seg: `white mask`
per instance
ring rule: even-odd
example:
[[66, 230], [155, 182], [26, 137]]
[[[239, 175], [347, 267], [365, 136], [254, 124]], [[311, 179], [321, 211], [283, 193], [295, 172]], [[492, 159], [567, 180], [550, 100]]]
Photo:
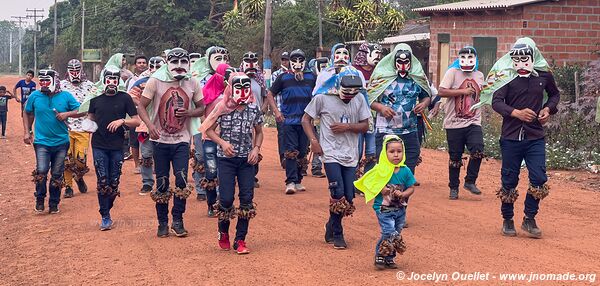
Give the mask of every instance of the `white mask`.
[[105, 87], [104, 92], [105, 94], [110, 95], [115, 95], [118, 91], [118, 87], [120, 79], [120, 70], [112, 67], [109, 67], [104, 69], [103, 73], [104, 77], [103, 82]]
[[73, 59], [68, 62], [67, 69], [68, 78], [71, 83], [75, 84], [79, 84], [81, 81], [81, 74], [82, 66], [80, 61], [75, 59]]
[[251, 94], [251, 81], [249, 77], [245, 76], [235, 76], [232, 80], [232, 98], [235, 103], [239, 105], [247, 104], [250, 98]]
[[519, 77], [529, 77], [533, 71], [534, 67], [533, 58], [534, 51], [531, 47], [525, 44], [518, 44], [513, 47], [509, 53], [511, 57], [514, 69], [517, 73]]
[[350, 60], [349, 52], [347, 48], [345, 46], [341, 46], [341, 47], [335, 50], [334, 53], [334, 66], [338, 67], [342, 67], [348, 65]]
[[407, 77], [410, 71], [411, 67], [411, 53], [408, 51], [400, 50], [396, 53], [395, 58], [395, 65], [397, 72], [400, 77], [405, 78]]
[[210, 68], [214, 72], [216, 71], [218, 66], [223, 63], [228, 64], [229, 62], [229, 53], [225, 48], [219, 47], [211, 47], [208, 52], [208, 56]]
[[372, 45], [369, 45], [369, 51], [367, 55], [367, 63], [371, 66], [375, 67], [378, 64], [382, 57], [382, 49], [380, 45], [376, 44]]
[[53, 70], [40, 70], [38, 74], [38, 78], [40, 87], [40, 91], [45, 94], [50, 94], [54, 93], [56, 89], [56, 85], [55, 78], [56, 72]]
[[176, 80], [180, 80], [184, 78], [187, 74], [190, 68], [189, 54], [186, 50], [179, 48], [175, 48], [170, 50], [167, 56], [168, 69], [171, 74]]
[[476, 64], [476, 55], [471, 53], [463, 53], [459, 55], [459, 65], [461, 70], [465, 72], [470, 72], [474, 71]]

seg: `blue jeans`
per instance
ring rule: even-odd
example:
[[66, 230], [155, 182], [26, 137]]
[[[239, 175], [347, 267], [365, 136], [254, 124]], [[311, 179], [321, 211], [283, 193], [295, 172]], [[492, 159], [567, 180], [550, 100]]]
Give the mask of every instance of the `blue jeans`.
[[[220, 184], [219, 189], [220, 194], [219, 198], [219, 202], [222, 208], [227, 209], [233, 207], [236, 182], [239, 187], [238, 196], [240, 205], [253, 205], [254, 187], [254, 166], [248, 163], [248, 157], [236, 157], [230, 158], [218, 157], [218, 175]], [[248, 230], [249, 220], [238, 217], [237, 222], [235, 240], [245, 240]], [[230, 224], [230, 220], [219, 220], [218, 224], [219, 232], [228, 233]]]
[[0, 112], [0, 125], [2, 125], [2, 131], [1, 135], [4, 136], [5, 136], [6, 131], [7, 117], [7, 112], [1, 111]]
[[[500, 144], [502, 156], [501, 183], [505, 189], [512, 189], [518, 186], [521, 163], [524, 159], [529, 175], [529, 182], [531, 186], [538, 187], [542, 186], [547, 182], [545, 150], [545, 140], [543, 139], [521, 141], [500, 139]], [[532, 218], [538, 213], [540, 200], [527, 193], [525, 200], [525, 205], [524, 212], [527, 217]], [[504, 219], [512, 219], [514, 216], [514, 203], [502, 203], [501, 210]]]
[[[34, 195], [38, 201], [44, 201], [47, 192], [49, 191], [50, 196], [49, 201], [49, 206], [56, 206], [59, 204], [60, 200], [61, 187], [64, 180], [64, 162], [69, 146], [68, 142], [64, 144], [56, 146], [47, 146], [38, 144], [34, 144], [34, 148], [36, 157], [36, 170], [37, 174], [40, 178], [36, 182], [35, 191]], [[49, 188], [47, 184], [47, 175], [50, 170], [51, 178]]]
[[[217, 148], [217, 144], [210, 140], [204, 140], [203, 145], [203, 150], [205, 169], [205, 178], [210, 181], [218, 178], [218, 171]], [[207, 203], [210, 208], [217, 202], [218, 186], [213, 190], [205, 190], [207, 195]]]
[[[354, 196], [354, 187], [353, 183], [356, 178], [356, 167], [346, 167], [336, 163], [324, 163], [325, 172], [328, 180], [330, 195], [332, 199], [338, 199], [345, 198], [348, 202], [352, 204]], [[332, 227], [334, 238], [338, 238], [343, 237], [343, 230], [342, 221], [343, 215], [331, 212], [328, 224]]]
[[[393, 236], [400, 234], [402, 230], [405, 223], [406, 213], [406, 209], [404, 207], [398, 210], [386, 212], [376, 211], [376, 215], [381, 229], [381, 236], [376, 245], [375, 252], [375, 256], [380, 256], [379, 251], [380, 246], [383, 241]], [[394, 258], [396, 255], [395, 250], [391, 255], [387, 256], [387, 258]]]
[[[98, 148], [92, 148], [95, 170], [97, 178], [98, 199], [99, 205], [99, 211], [102, 217], [110, 217], [110, 211], [118, 194], [121, 171], [124, 159], [122, 150], [109, 150]], [[101, 191], [106, 189], [110, 187], [110, 191]]]
[[[156, 178], [156, 191], [160, 193], [169, 192], [169, 178], [171, 166], [173, 167], [173, 174], [175, 178], [175, 184], [177, 188], [186, 188], [187, 184], [187, 178], [189, 161], [190, 149], [189, 143], [166, 144], [164, 143], [153, 142], [154, 146], [154, 162]], [[174, 221], [182, 221], [186, 208], [186, 200], [173, 195], [173, 207], [171, 212]], [[168, 224], [168, 203], [156, 203], [156, 208], [158, 220], [160, 225]]]
[[[419, 158], [420, 154], [420, 145], [418, 137], [417, 132], [414, 132], [406, 134], [397, 134], [404, 142], [406, 158], [406, 164], [409, 168], [414, 175], [415, 173], [415, 168]], [[378, 156], [383, 148], [383, 137], [389, 134], [383, 133], [376, 133], [376, 153]]]
[[[203, 150], [202, 134], [197, 134], [193, 136], [194, 152], [194, 154], [196, 162], [200, 162], [204, 161]], [[206, 194], [206, 191], [202, 188], [200, 183], [203, 178], [205, 177], [205, 174], [199, 173], [195, 171], [194, 170], [192, 174], [195, 184], [195, 189], [197, 194]]]
[[[153, 187], [154, 185], [154, 176], [153, 171], [152, 164], [140, 164], [140, 168], [142, 179], [142, 185]], [[153, 154], [153, 143], [147, 138], [144, 142], [140, 142], [139, 146], [140, 150], [140, 154], [142, 162], [152, 162]]]
[[[364, 150], [365, 157], [375, 157], [377, 149], [376, 146], [375, 133], [370, 133], [366, 132], [368, 133], [359, 134], [359, 159], [361, 159], [363, 155], [363, 148]], [[373, 161], [366, 165], [365, 166], [364, 171], [365, 173], [373, 168], [375, 164], [375, 161]]]
[[285, 153], [297, 151], [298, 155], [295, 157], [290, 157], [286, 158], [286, 177], [285, 184], [293, 183], [297, 184], [301, 183], [303, 178], [299, 161], [304, 161], [308, 150], [308, 138], [304, 132], [301, 125], [284, 125], [283, 127], [285, 135]]
[[280, 161], [283, 160], [284, 156], [285, 148], [285, 133], [283, 127], [284, 124], [279, 122], [276, 123], [277, 130], [278, 150]]

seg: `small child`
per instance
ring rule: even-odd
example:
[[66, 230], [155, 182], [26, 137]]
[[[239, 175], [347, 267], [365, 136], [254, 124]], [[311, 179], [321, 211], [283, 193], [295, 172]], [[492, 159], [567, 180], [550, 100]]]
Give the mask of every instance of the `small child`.
[[6, 128], [8, 113], [8, 100], [9, 100], [14, 97], [6, 88], [5, 86], [0, 86], [0, 125], [2, 125], [2, 132], [0, 138], [4, 139], [6, 134]]
[[[230, 220], [237, 216], [236, 234], [233, 247], [238, 254], [246, 254], [250, 253], [245, 241], [250, 219], [256, 216], [256, 209], [253, 201], [255, 182], [255, 165], [258, 164], [260, 148], [263, 140], [262, 125], [263, 121], [261, 112], [257, 106], [253, 104], [254, 98], [251, 91], [251, 80], [244, 72], [232, 72], [226, 77], [227, 85], [223, 94], [223, 100], [219, 102], [203, 123], [200, 130], [219, 146], [217, 152], [217, 161], [219, 188], [220, 195], [218, 202], [214, 207], [218, 218], [219, 240], [219, 247], [225, 251], [231, 248], [229, 237]], [[233, 204], [235, 192], [236, 178], [239, 189], [239, 206], [236, 210]], [[218, 124], [220, 133], [215, 132]]]
[[404, 143], [398, 135], [386, 135], [383, 142], [382, 151], [379, 158], [379, 163], [359, 180], [354, 182], [355, 187], [364, 193], [366, 202], [375, 199], [373, 206], [381, 228], [382, 235], [376, 244], [374, 264], [377, 270], [388, 269], [397, 269], [394, 259], [397, 253], [402, 254], [406, 251], [406, 246], [400, 234], [405, 223], [407, 200], [414, 192], [415, 177], [405, 163]]

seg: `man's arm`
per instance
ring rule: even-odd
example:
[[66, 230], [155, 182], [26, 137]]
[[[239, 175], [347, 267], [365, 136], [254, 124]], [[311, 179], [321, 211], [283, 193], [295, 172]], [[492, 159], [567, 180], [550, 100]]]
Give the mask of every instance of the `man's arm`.
[[15, 98], [17, 102], [21, 102], [21, 100], [17, 95], [17, 88], [19, 87], [19, 83], [17, 83], [13, 89], [12, 94], [13, 92], [13, 97]]
[[34, 120], [34, 114], [31, 112], [24, 112], [23, 116], [24, 136], [24, 143], [27, 144], [32, 144], [33, 142], [33, 133], [32, 129]]
[[254, 165], [258, 163], [261, 146], [263, 141], [263, 137], [262, 124], [256, 124], [254, 128], [253, 148], [249, 154], [248, 159], [248, 163], [252, 165]]
[[519, 110], [509, 105], [505, 102], [508, 92], [508, 88], [509, 84], [506, 84], [494, 93], [492, 99], [492, 108], [497, 112], [504, 117], [508, 117], [508, 116], [520, 119], [521, 121], [528, 122], [532, 122], [536, 118], [537, 114], [529, 108]]
[[549, 113], [552, 115], [557, 113], [558, 111], [557, 107], [559, 103], [560, 99], [560, 92], [557, 86], [554, 78], [552, 74], [550, 73], [547, 74], [548, 82], [545, 88], [546, 91], [548, 96], [548, 100], [544, 106], [544, 107], [549, 109]]
[[364, 119], [366, 120], [362, 120], [357, 123], [337, 123], [331, 124], [330, 128], [331, 128], [332, 132], [336, 134], [347, 132], [358, 133], [366, 133], [368, 130], [369, 125], [368, 123], [368, 119]]
[[439, 88], [438, 95], [441, 97], [457, 97], [465, 95], [465, 96], [469, 96], [475, 93], [475, 90], [471, 88], [459, 89], [453, 89], [445, 88], [440, 86]]

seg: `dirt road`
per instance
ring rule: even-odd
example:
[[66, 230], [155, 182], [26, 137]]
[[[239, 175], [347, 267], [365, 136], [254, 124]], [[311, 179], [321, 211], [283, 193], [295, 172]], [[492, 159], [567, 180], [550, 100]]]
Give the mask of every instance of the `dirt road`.
[[[185, 238], [157, 238], [154, 204], [148, 196], [138, 196], [141, 177], [133, 174], [133, 161], [126, 162], [122, 178], [121, 193], [112, 212], [116, 226], [112, 231], [100, 232], [98, 226], [100, 218], [94, 185], [96, 180], [92, 170], [86, 177], [91, 192], [61, 201], [61, 213], [56, 215], [34, 215], [34, 188], [30, 174], [34, 167], [35, 160], [32, 147], [24, 145], [18, 104], [12, 100], [10, 106], [8, 138], [0, 140], [0, 285], [50, 284], [55, 285], [149, 285], [162, 284], [195, 285], [265, 285], [269, 284], [328, 285], [366, 285], [421, 284], [425, 281], [398, 281], [396, 271], [375, 271], [373, 267], [373, 251], [380, 230], [373, 211], [360, 197], [356, 199], [357, 210], [353, 217], [344, 220], [345, 235], [350, 248], [342, 252], [323, 242], [323, 228], [328, 212], [328, 193], [326, 180], [309, 177], [304, 181], [309, 191], [290, 196], [283, 194], [284, 173], [277, 162], [275, 129], [267, 129], [260, 174], [261, 188], [255, 191], [255, 200], [258, 205], [258, 216], [252, 220], [247, 241], [252, 253], [245, 256], [219, 250], [217, 244], [217, 221], [206, 217], [206, 203], [190, 199], [185, 217], [186, 227], [191, 234]], [[600, 271], [600, 192], [582, 188], [580, 184], [550, 172], [551, 195], [542, 202], [538, 222], [544, 233], [543, 239], [537, 240], [526, 238], [518, 227], [519, 237], [509, 238], [500, 235], [501, 219], [498, 200], [494, 194], [499, 185], [500, 162], [492, 160], [483, 163], [478, 184], [483, 192], [483, 196], [473, 196], [461, 190], [461, 200], [449, 202], [447, 186], [447, 153], [423, 149], [424, 163], [417, 168], [417, 177], [421, 183], [412, 199], [408, 212], [409, 227], [402, 232], [408, 246], [407, 253], [396, 261], [408, 278], [412, 272], [419, 274], [449, 274], [446, 284], [500, 284], [499, 273], [595, 273]], [[453, 272], [467, 273], [491, 273], [487, 281], [453, 281]], [[516, 205], [515, 223], [520, 227], [526, 183], [526, 171], [521, 176], [521, 197]], [[12, 90], [16, 77], [1, 77], [0, 83]], [[599, 176], [581, 172], [571, 172], [576, 176], [599, 181]], [[572, 284], [564, 281], [533, 282], [532, 285], [554, 285]]]

